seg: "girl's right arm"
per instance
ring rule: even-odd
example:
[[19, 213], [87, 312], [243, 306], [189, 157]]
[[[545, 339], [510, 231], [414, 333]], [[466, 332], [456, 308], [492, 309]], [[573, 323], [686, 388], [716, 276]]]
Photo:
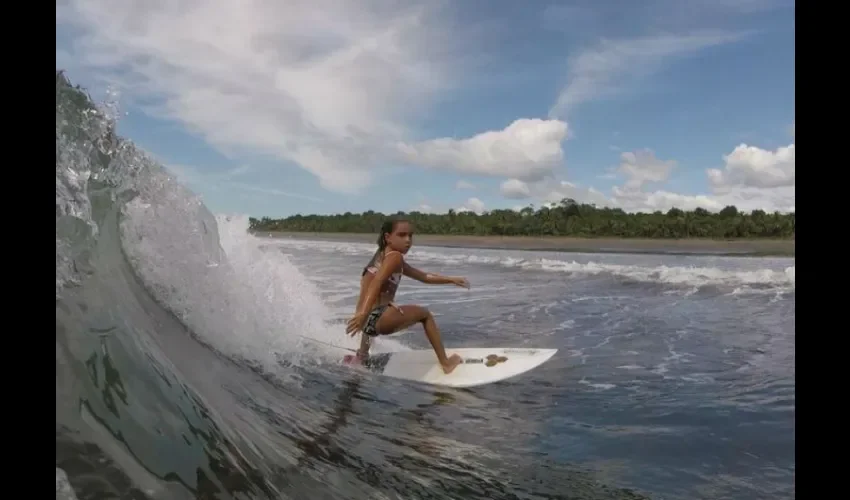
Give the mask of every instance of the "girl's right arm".
[[374, 275], [373, 277], [365, 278], [365, 277], [361, 279], [360, 289], [357, 303], [355, 309], [355, 313], [360, 310], [361, 306], [363, 302], [368, 288], [371, 283], [374, 279]]
[[361, 299], [358, 304], [357, 314], [367, 314], [372, 308], [379, 296], [382, 286], [392, 274], [401, 268], [403, 261], [401, 254], [395, 252], [387, 255], [380, 267], [378, 272], [372, 279], [366, 288], [365, 294], [361, 293]]
[[386, 257], [377, 274], [372, 278], [370, 283], [365, 288], [365, 294], [363, 293], [361, 285], [361, 297], [358, 303], [358, 307], [355, 313], [347, 323], [346, 329], [346, 333], [353, 336], [357, 331], [362, 329], [367, 317], [379, 295], [382, 285], [389, 277], [393, 272], [401, 267], [402, 261], [401, 255], [397, 253]]

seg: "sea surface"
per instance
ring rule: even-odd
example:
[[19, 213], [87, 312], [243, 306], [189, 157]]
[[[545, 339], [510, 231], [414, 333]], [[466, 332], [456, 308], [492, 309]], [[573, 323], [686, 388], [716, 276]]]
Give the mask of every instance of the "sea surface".
[[[407, 262], [428, 271], [469, 277], [472, 287], [428, 286], [403, 278], [397, 301], [426, 305], [435, 315], [448, 348], [470, 346], [528, 346], [560, 349], [557, 355], [538, 369], [504, 382], [471, 389], [438, 388], [355, 371], [338, 362], [358, 341], [345, 336], [343, 324], [354, 308], [360, 271], [375, 249], [371, 244], [253, 237], [247, 234], [247, 217], [211, 214], [201, 199], [129, 141], [111, 133], [117, 112], [108, 105], [91, 110], [87, 99], [57, 75], [56, 194], [56, 498], [247, 499], [795, 499], [795, 260], [785, 259], [658, 255], [555, 253], [413, 246]], [[375, 352], [428, 348], [419, 326], [375, 343]]]

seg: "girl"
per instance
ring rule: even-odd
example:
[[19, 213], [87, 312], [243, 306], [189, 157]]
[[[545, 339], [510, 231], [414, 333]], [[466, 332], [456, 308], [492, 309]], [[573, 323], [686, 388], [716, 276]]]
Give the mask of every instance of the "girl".
[[347, 324], [346, 334], [353, 335], [359, 331], [363, 332], [360, 348], [357, 352], [357, 358], [364, 359], [368, 354], [370, 346], [370, 338], [379, 335], [388, 335], [407, 328], [416, 323], [421, 323], [443, 369], [446, 374], [451, 373], [462, 360], [457, 354], [447, 357], [441, 341], [441, 336], [432, 314], [426, 308], [415, 305], [398, 306], [393, 302], [398, 286], [403, 275], [427, 284], [453, 284], [469, 289], [469, 282], [463, 277], [446, 277], [421, 271], [410, 266], [404, 262], [403, 255], [407, 253], [412, 245], [413, 231], [410, 223], [405, 220], [388, 220], [382, 225], [377, 243], [378, 249], [361, 274], [360, 294], [356, 311]]

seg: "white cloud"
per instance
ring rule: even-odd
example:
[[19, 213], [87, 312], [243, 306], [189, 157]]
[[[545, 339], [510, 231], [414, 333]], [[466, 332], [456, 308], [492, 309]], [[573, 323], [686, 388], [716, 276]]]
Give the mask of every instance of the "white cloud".
[[618, 171], [627, 177], [625, 186], [630, 189], [639, 189], [646, 183], [652, 182], [657, 183], [666, 181], [676, 165], [674, 161], [662, 161], [655, 156], [654, 152], [648, 149], [644, 149], [632, 152], [623, 152], [621, 155], [621, 163]]
[[686, 35], [671, 35], [651, 36], [635, 39], [605, 40], [593, 48], [581, 52], [569, 59], [568, 65], [567, 83], [558, 96], [549, 113], [552, 118], [562, 118], [574, 107], [584, 102], [622, 90], [625, 86], [634, 84], [635, 80], [646, 76], [659, 69], [664, 62], [671, 59], [694, 53], [709, 47], [741, 40], [742, 35], [717, 31], [694, 33]]
[[187, 184], [191, 186], [201, 186], [205, 188], [219, 189], [222, 183], [241, 177], [250, 172], [251, 168], [247, 165], [242, 165], [220, 172], [205, 172], [193, 166], [173, 163], [162, 162], [166, 169]]
[[530, 197], [530, 190], [528, 184], [517, 179], [510, 179], [501, 183], [500, 190], [501, 194], [506, 198], [513, 199], [524, 199]]
[[612, 188], [611, 204], [629, 211], [666, 211], [673, 207], [690, 210], [700, 207], [710, 211], [717, 211], [732, 204], [740, 210], [749, 211], [756, 209], [785, 212], [795, 210], [795, 145], [791, 145], [772, 152], [751, 146], [741, 145], [723, 157], [725, 169], [707, 169], [706, 174], [712, 188], [710, 193], [692, 195], [678, 194], [663, 190], [648, 192], [636, 188], [627, 182], [623, 187]]
[[742, 145], [723, 157], [725, 164], [724, 170], [707, 169], [706, 174], [711, 183], [711, 192], [691, 195], [676, 193], [664, 189], [646, 190], [646, 183], [665, 183], [675, 166], [675, 162], [657, 158], [652, 151], [647, 149], [623, 153], [617, 171], [626, 177], [622, 185], [613, 187], [609, 196], [592, 187], [584, 187], [565, 181], [546, 180], [528, 185], [530, 196], [536, 199], [540, 204], [557, 203], [564, 198], [570, 198], [582, 203], [621, 208], [628, 212], [643, 212], [666, 211], [674, 207], [687, 210], [702, 208], [711, 211], [718, 211], [731, 204], [744, 211], [761, 210], [786, 212], [795, 210], [795, 169], [794, 144], [773, 151]]
[[538, 198], [544, 203], [556, 204], [565, 198], [572, 199], [580, 203], [594, 204], [598, 206], [611, 206], [611, 202], [604, 194], [592, 187], [586, 188], [574, 183], [564, 181], [541, 186], [542, 195]]
[[230, 185], [238, 189], [244, 190], [256, 193], [274, 196], [278, 196], [296, 198], [312, 201], [320, 202], [324, 202], [325, 200], [319, 197], [301, 194], [274, 188], [243, 183], [231, 183]]
[[730, 154], [724, 156], [725, 166], [724, 170], [714, 169], [708, 169], [709, 180], [713, 187], [720, 189], [739, 186], [745, 187], [769, 188], [795, 186], [795, 144], [779, 148], [775, 151], [767, 151], [760, 148], [741, 144], [734, 149]]
[[[567, 81], [550, 112], [551, 119], [517, 119], [503, 129], [484, 132], [468, 137], [415, 140], [407, 125], [421, 111], [428, 111], [434, 95], [458, 84], [465, 72], [461, 62], [477, 59], [460, 37], [470, 30], [452, 29], [450, 16], [442, 16], [438, 3], [409, 0], [293, 1], [253, 0], [247, 4], [225, 0], [144, 1], [58, 0], [57, 25], [73, 26], [74, 43], [57, 49], [57, 59], [118, 88], [152, 114], [181, 122], [224, 154], [257, 153], [297, 164], [314, 174], [326, 189], [355, 193], [371, 183], [371, 168], [401, 161], [415, 166], [509, 179], [500, 186], [503, 196], [517, 199], [525, 197], [556, 202], [565, 197], [585, 202], [644, 209], [669, 205], [715, 207], [731, 202], [741, 207], [765, 203], [764, 208], [794, 206], [794, 145], [772, 152], [741, 145], [724, 158], [725, 165], [708, 173], [713, 192], [699, 196], [680, 195], [662, 190], [647, 193], [645, 184], [665, 182], [675, 163], [658, 159], [648, 150], [624, 153], [618, 172], [628, 179], [608, 195], [554, 178], [566, 155], [562, 146], [571, 131], [560, 117], [578, 104], [622, 90], [677, 57], [741, 39], [741, 34], [706, 32], [603, 41], [569, 59]], [[238, 182], [236, 176], [218, 176], [185, 167], [182, 172], [210, 189], [220, 189], [226, 181], [233, 189], [304, 198], [302, 194]], [[483, 211], [484, 203], [472, 197], [463, 206], [474, 211]], [[456, 189], [475, 188], [462, 179]]]
[[646, 212], [659, 211], [666, 211], [674, 207], [687, 210], [692, 210], [696, 208], [703, 208], [710, 211], [718, 211], [729, 205], [735, 205], [739, 210], [748, 211], [760, 209], [770, 212], [776, 211], [785, 212], [793, 210], [795, 196], [794, 187], [771, 190], [744, 188], [739, 188], [720, 193], [689, 195], [674, 193], [662, 190], [651, 192], [632, 192], [624, 191], [614, 188], [613, 204], [631, 212], [641, 211]]
[[485, 204], [479, 199], [475, 197], [471, 197], [466, 201], [464, 205], [456, 209], [457, 212], [474, 212], [480, 214], [484, 212], [485, 208]]
[[80, 67], [144, 103], [151, 113], [182, 122], [224, 153], [250, 151], [297, 163], [317, 176], [325, 188], [346, 192], [357, 191], [370, 181], [368, 170], [380, 157], [393, 154], [394, 144], [406, 137], [405, 119], [425, 107], [434, 92], [446, 88], [449, 73], [456, 80], [459, 73], [451, 70], [451, 58], [461, 34], [436, 15], [436, 3], [406, 2], [313, 0], [235, 2], [228, 0], [188, 0], [177, 2], [65, 0], [57, 4], [57, 25], [70, 25], [80, 35], [62, 52]]
[[465, 189], [473, 190], [477, 188], [471, 183], [464, 180], [458, 180], [456, 184], [456, 189], [460, 190]]
[[264, 185], [258, 185], [236, 180], [253, 170], [248, 165], [241, 165], [232, 169], [216, 173], [206, 172], [196, 167], [180, 164], [170, 163], [166, 165], [166, 169], [174, 174], [180, 181], [185, 182], [188, 187], [199, 192], [211, 192], [222, 191], [235, 192], [239, 191], [270, 196], [294, 198], [319, 202], [324, 202], [322, 198], [284, 190]]
[[516, 184], [514, 179], [504, 182], [501, 187], [501, 192], [504, 197], [510, 199], [526, 199], [530, 198], [536, 201], [539, 205], [556, 204], [565, 198], [571, 198], [580, 203], [589, 203], [601, 206], [610, 205], [611, 201], [595, 188], [585, 188], [571, 182], [549, 178], [537, 182]]
[[684, 195], [661, 190], [649, 192], [627, 189], [615, 186], [611, 189], [613, 194], [610, 204], [629, 212], [653, 212], [658, 210], [666, 211], [674, 207], [686, 210], [692, 210], [696, 208], [703, 208], [710, 211], [717, 211], [723, 208], [723, 204], [711, 196], [707, 195]]
[[567, 138], [568, 127], [565, 122], [557, 120], [527, 119], [518, 119], [502, 130], [485, 132], [466, 139], [440, 138], [412, 144], [399, 144], [398, 149], [401, 156], [407, 162], [427, 167], [485, 175], [511, 177], [526, 180], [540, 179], [550, 174], [562, 162], [564, 154], [561, 143]]

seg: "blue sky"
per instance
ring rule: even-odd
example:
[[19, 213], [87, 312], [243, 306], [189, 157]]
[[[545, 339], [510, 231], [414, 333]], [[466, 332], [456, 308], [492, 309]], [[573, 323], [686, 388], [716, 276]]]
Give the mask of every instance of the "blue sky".
[[511, 208], [557, 201], [564, 197], [637, 211], [703, 207], [715, 211], [731, 203], [743, 209], [795, 210], [795, 4], [787, 0], [506, 1], [323, 0], [282, 2], [274, 1], [187, 0], [162, 5], [141, 0], [61, 0], [57, 2], [57, 66], [98, 98], [115, 95], [124, 114], [119, 131], [153, 155], [203, 198], [212, 211], [263, 216], [341, 212]]

